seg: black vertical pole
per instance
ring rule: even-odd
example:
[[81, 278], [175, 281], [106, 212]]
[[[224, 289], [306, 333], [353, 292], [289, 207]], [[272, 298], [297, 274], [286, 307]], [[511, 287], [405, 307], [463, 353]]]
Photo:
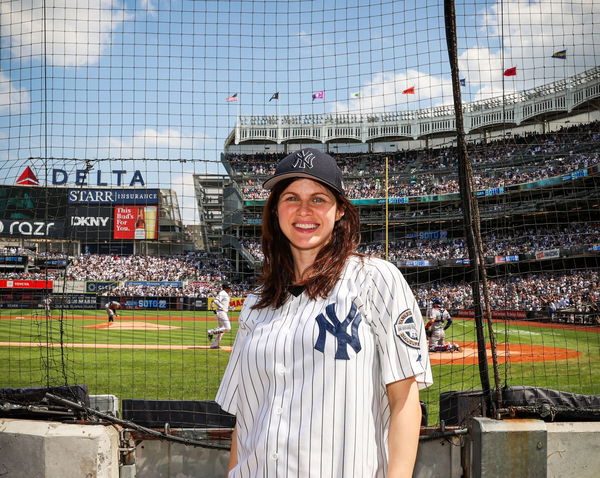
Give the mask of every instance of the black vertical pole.
[[456, 126], [459, 183], [465, 230], [470, 262], [472, 295], [473, 293], [476, 334], [478, 346], [478, 360], [480, 379], [487, 407], [488, 414], [493, 415], [494, 409], [487, 360], [486, 341], [484, 326], [481, 290], [480, 285], [487, 289], [483, 259], [482, 243], [480, 235], [478, 205], [473, 190], [473, 176], [472, 165], [468, 157], [465, 137], [457, 53], [456, 21], [454, 0], [444, 0], [445, 26], [449, 60], [451, 70]]

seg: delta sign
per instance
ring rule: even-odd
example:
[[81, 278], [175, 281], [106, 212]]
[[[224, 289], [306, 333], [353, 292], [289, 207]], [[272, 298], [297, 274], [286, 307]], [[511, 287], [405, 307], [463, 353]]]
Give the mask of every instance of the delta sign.
[[[130, 187], [139, 186], [145, 186], [145, 181], [140, 171], [136, 170], [132, 173], [125, 170], [117, 170], [105, 171], [97, 170], [93, 172], [86, 169], [77, 169], [73, 172], [68, 172], [67, 170], [59, 168], [54, 168], [49, 171], [51, 184], [57, 186], [69, 184], [74, 184], [78, 186], [118, 186], [126, 186]], [[39, 179], [28, 165], [17, 179], [16, 184], [21, 185], [40, 185]]]

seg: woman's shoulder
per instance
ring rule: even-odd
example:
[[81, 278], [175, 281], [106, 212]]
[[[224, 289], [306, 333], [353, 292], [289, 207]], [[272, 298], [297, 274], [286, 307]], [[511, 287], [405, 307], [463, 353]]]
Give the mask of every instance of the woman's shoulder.
[[390, 262], [380, 258], [366, 255], [360, 256], [357, 255], [349, 257], [347, 265], [349, 274], [357, 274], [362, 273], [367, 274], [376, 279], [392, 276], [402, 278], [402, 274], [396, 266]]
[[395, 270], [399, 271], [397, 267], [390, 262], [385, 260], [378, 257], [366, 255], [354, 255], [349, 257], [348, 261], [349, 265], [358, 268], [364, 268], [367, 270]]

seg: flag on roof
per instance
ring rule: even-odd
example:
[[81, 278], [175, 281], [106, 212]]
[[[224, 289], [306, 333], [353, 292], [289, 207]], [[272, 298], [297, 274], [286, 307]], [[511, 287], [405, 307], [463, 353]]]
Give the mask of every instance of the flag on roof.
[[403, 91], [402, 90], [402, 94], [415, 94], [415, 87], [413, 86], [408, 88]]
[[517, 74], [517, 67], [511, 67], [513, 68], [506, 69], [503, 74], [505, 76], [516, 76]]
[[275, 92], [271, 97], [269, 100], [269, 102], [272, 100], [278, 100], [279, 98], [279, 92]]
[[565, 59], [566, 59], [566, 51], [568, 50], [564, 49], [566, 50], [562, 50], [555, 52], [552, 56], [552, 58]]
[[16, 184], [21, 185], [39, 185], [39, 181], [34, 173], [28, 165], [21, 175], [17, 178]]
[[466, 85], [466, 78], [461, 78], [460, 80], [459, 78], [460, 85], [461, 87], [465, 87]]
[[313, 100], [318, 99], [323, 99], [324, 97], [324, 91], [317, 91], [319, 92], [315, 92], [312, 94], [312, 98]]
[[227, 97], [226, 100], [228, 102], [232, 102], [237, 101], [238, 97], [238, 94], [236, 93], [232, 95]]
[[351, 97], [354, 98], [359, 98], [361, 96], [360, 92], [353, 92], [352, 94], [351, 92]]

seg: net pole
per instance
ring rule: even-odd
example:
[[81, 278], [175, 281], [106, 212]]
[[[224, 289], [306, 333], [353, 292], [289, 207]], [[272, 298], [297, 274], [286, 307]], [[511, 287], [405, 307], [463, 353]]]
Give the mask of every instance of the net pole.
[[465, 136], [457, 53], [456, 21], [454, 0], [444, 0], [444, 6], [446, 37], [451, 74], [456, 126], [459, 186], [463, 213], [463, 217], [471, 270], [471, 285], [473, 297], [476, 332], [478, 347], [478, 363], [481, 384], [489, 415], [495, 415], [495, 403], [493, 399], [487, 360], [486, 340], [484, 326], [484, 306], [488, 324], [488, 331], [492, 352], [492, 358], [495, 382], [496, 401], [499, 397], [499, 377], [493, 330], [491, 322], [491, 312], [489, 304], [489, 293], [484, 263], [483, 246], [481, 238], [479, 208], [474, 194], [472, 165], [468, 156]]
[[389, 259], [389, 221], [388, 217], [389, 207], [389, 159], [387, 155], [385, 158], [385, 260], [388, 261]]

